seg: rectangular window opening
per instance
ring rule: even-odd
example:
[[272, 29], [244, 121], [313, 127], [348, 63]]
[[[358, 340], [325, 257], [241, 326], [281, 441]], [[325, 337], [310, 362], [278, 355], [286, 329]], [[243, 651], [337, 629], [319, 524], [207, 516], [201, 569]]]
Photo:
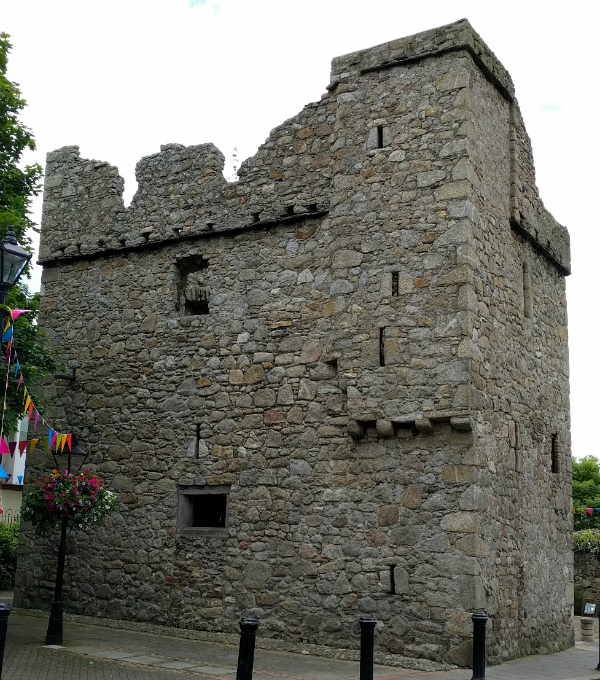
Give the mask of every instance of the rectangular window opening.
[[188, 256], [177, 261], [177, 266], [179, 273], [178, 291], [176, 305], [177, 310], [187, 316], [203, 315], [209, 313], [209, 300], [210, 292], [208, 286], [205, 286], [204, 271], [208, 266], [208, 260], [200, 255]]
[[179, 501], [179, 515], [178, 522], [180, 531], [207, 529], [205, 530], [223, 529], [227, 527], [228, 505], [229, 487], [186, 487], [180, 490]]
[[377, 125], [377, 148], [383, 148], [384, 146], [383, 131], [383, 126], [379, 125], [378, 127]]
[[399, 282], [399, 272], [395, 271], [397, 272], [392, 272], [392, 277], [391, 286], [392, 294], [393, 298], [398, 296]]
[[390, 594], [396, 594], [395, 577], [395, 569], [396, 565], [390, 565]]
[[551, 469], [552, 473], [559, 473], [560, 471], [559, 455], [558, 438], [558, 434], [554, 433], [556, 434], [552, 434], [551, 441]]
[[385, 328], [382, 326], [379, 330], [379, 366], [385, 366], [385, 354], [384, 345], [385, 337], [384, 339], [385, 332]]

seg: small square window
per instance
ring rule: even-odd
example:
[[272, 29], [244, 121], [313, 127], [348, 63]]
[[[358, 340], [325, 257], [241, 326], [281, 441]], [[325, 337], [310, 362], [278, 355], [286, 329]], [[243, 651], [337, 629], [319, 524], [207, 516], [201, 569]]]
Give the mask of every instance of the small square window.
[[204, 487], [180, 487], [179, 502], [178, 523], [179, 531], [183, 533], [221, 533], [227, 529], [228, 521], [228, 502], [230, 487], [224, 486]]

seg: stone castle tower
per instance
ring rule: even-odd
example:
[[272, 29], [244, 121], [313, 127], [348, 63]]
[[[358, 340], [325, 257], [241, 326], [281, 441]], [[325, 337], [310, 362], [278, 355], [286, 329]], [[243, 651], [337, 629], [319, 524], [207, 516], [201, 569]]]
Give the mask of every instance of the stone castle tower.
[[[277, 128], [231, 184], [222, 177], [224, 157], [212, 143], [189, 147], [170, 143], [137, 164], [139, 188], [129, 208], [122, 201], [123, 182], [115, 166], [81, 158], [77, 146], [48, 154], [40, 258], [44, 266], [41, 322], [77, 380], [48, 387], [56, 428], [78, 433], [99, 473], [119, 494], [119, 509], [106, 525], [87, 534], [74, 531], [67, 566], [67, 609], [73, 612], [232, 633], [241, 614], [259, 616], [262, 637], [356, 648], [353, 627], [361, 614], [372, 613], [379, 619], [377, 646], [394, 654], [467, 664], [472, 611], [482, 607], [490, 615], [489, 658], [496, 662], [541, 648], [556, 650], [573, 644], [570, 456], [565, 277], [570, 270], [568, 232], [545, 210], [536, 190], [531, 150], [509, 75], [466, 20], [334, 59], [326, 95]], [[16, 598], [23, 607], [48, 606], [55, 560], [54, 541], [39, 543], [25, 527]], [[28, 473], [49, 466], [41, 455]]]

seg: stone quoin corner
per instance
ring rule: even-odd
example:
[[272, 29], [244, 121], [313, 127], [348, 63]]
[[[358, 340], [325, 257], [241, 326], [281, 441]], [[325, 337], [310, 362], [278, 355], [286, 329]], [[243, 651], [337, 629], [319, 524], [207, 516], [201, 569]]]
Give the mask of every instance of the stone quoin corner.
[[[543, 649], [554, 651], [573, 645], [569, 391], [565, 277], [570, 271], [568, 232], [544, 209], [536, 187], [531, 148], [508, 73], [466, 20], [333, 59], [330, 83], [321, 99], [273, 130], [255, 156], [242, 163], [236, 184], [223, 179], [223, 154], [211, 143], [188, 147], [170, 143], [137, 164], [138, 191], [127, 209], [122, 200], [123, 181], [113, 165], [81, 158], [77, 146], [64, 147], [47, 155], [40, 256], [44, 268], [41, 321], [76, 380], [47, 386], [52, 419], [65, 432], [78, 432], [99, 475], [120, 495], [117, 510], [104, 526], [71, 539], [68, 549], [64, 608], [69, 612], [234, 634], [241, 615], [260, 618], [260, 636], [354, 649], [357, 617], [370, 613], [377, 618], [376, 648], [395, 654], [465, 665], [471, 660], [471, 612], [484, 608], [488, 615], [488, 659], [494, 663]], [[14, 604], [28, 608], [48, 608], [55, 560], [52, 539], [40, 540], [24, 527]], [[31, 456], [28, 480], [47, 465], [42, 453]]]

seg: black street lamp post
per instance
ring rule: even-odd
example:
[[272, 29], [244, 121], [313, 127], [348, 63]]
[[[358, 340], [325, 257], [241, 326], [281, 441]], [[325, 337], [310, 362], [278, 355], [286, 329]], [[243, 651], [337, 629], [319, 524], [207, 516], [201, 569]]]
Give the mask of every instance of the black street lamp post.
[[[62, 595], [66, 548], [66, 536], [68, 521], [68, 517], [63, 517], [61, 521], [61, 528], [56, 576], [54, 600], [52, 603], [45, 644], [59, 646], [63, 645], [63, 610]], [[70, 474], [72, 458], [82, 459], [76, 471], [81, 469], [88, 455], [79, 445], [77, 437], [72, 434], [71, 449], [66, 452], [53, 452], [53, 457], [58, 469], [66, 469]]]
[[17, 282], [31, 258], [32, 254], [23, 249], [18, 243], [15, 233], [11, 225], [0, 245], [0, 303], [5, 304], [8, 290], [14, 286]]

